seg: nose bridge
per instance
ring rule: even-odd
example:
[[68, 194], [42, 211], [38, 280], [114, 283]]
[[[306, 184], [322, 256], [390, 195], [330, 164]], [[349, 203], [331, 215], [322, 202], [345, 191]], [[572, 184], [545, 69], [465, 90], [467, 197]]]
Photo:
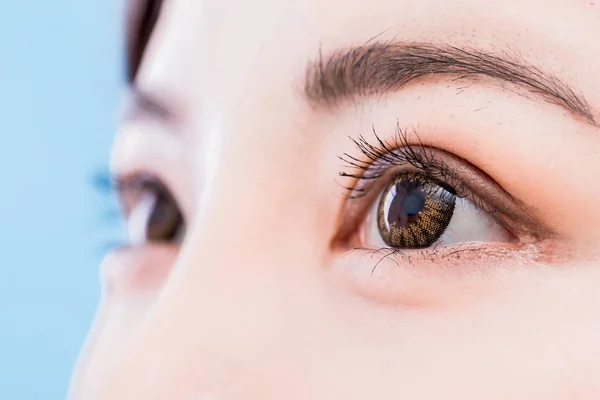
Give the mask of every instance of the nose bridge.
[[235, 153], [227, 154], [227, 159], [221, 162], [218, 172], [213, 178], [211, 187], [207, 188], [207, 194], [197, 206], [196, 219], [190, 223], [190, 235], [186, 241], [184, 251], [195, 254], [195, 258], [211, 260], [207, 263], [250, 264], [273, 264], [286, 260], [286, 266], [292, 260], [311, 256], [310, 250], [315, 248], [312, 237], [308, 235], [313, 228], [315, 211], [311, 204], [309, 192], [310, 182], [305, 171], [294, 171], [287, 160], [268, 160], [270, 148], [265, 146], [264, 149], [252, 150], [245, 154]]
[[[315, 216], [323, 210], [315, 202], [315, 179], [319, 174], [316, 160], [317, 143], [302, 132], [301, 123], [283, 115], [274, 116], [271, 108], [264, 108], [253, 105], [268, 101], [267, 93], [256, 100], [243, 95], [226, 114], [212, 112], [208, 122], [202, 123], [204, 136], [199, 153], [203, 156], [201, 171], [205, 171], [203, 182], [207, 183], [197, 205], [196, 218], [191, 225], [193, 232], [187, 243], [195, 248], [199, 258], [211, 258], [214, 252], [220, 250], [235, 265], [240, 257], [246, 263], [257, 261], [270, 263], [277, 260], [310, 256], [310, 252], [320, 237], [309, 235], [314, 228]], [[288, 94], [284, 97], [294, 110], [303, 107], [296, 104], [294, 96]], [[297, 240], [301, 234], [304, 240]]]
[[[172, 273], [159, 298], [147, 316], [136, 345], [123, 370], [136, 373], [117, 378], [125, 385], [137, 387], [136, 398], [182, 398], [207, 390], [233, 389], [237, 385], [245, 391], [260, 387], [262, 381], [278, 380], [284, 384], [286, 376], [274, 377], [286, 362], [298, 362], [311, 355], [305, 349], [316, 347], [302, 344], [316, 336], [309, 329], [318, 329], [319, 325], [308, 321], [318, 318], [321, 279], [319, 272], [323, 258], [321, 249], [316, 246], [311, 231], [311, 208], [281, 171], [271, 171], [267, 161], [254, 151], [242, 157], [234, 152], [227, 154], [229, 168], [220, 168], [209, 194], [199, 206], [205, 208], [190, 225], [187, 237]], [[186, 383], [180, 387], [172, 383], [179, 381]], [[304, 349], [301, 354], [295, 349]]]

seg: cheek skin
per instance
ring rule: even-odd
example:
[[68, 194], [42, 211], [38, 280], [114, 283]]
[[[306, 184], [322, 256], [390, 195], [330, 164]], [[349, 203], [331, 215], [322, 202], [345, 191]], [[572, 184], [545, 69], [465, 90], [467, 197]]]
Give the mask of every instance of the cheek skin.
[[101, 280], [105, 297], [112, 298], [112, 297], [127, 298], [143, 293], [157, 294], [161, 289], [170, 273], [178, 251], [176, 246], [154, 246], [150, 245], [143, 248], [127, 248], [113, 252], [106, 257], [101, 266]]
[[[596, 398], [600, 393], [600, 386], [594, 376], [600, 367], [600, 319], [596, 317], [600, 302], [598, 265], [573, 262], [563, 268], [526, 268], [487, 278], [487, 285], [492, 290], [475, 292], [468, 287], [444, 299], [443, 307], [434, 307], [423, 301], [418, 306], [399, 304], [383, 308], [369, 299], [362, 303], [349, 294], [335, 314], [343, 318], [354, 318], [352, 330], [346, 330], [344, 340], [360, 335], [350, 355], [339, 361], [347, 370], [347, 376], [355, 376], [373, 387], [381, 387], [381, 398], [388, 398], [391, 393], [402, 393], [408, 398], [504, 399], [509, 398], [544, 399]], [[439, 277], [437, 289], [452, 284], [450, 277]], [[414, 277], [404, 276], [406, 285], [415, 284]], [[424, 288], [432, 300], [435, 294], [431, 286]], [[481, 277], [477, 287], [484, 287], [486, 278]], [[369, 366], [361, 369], [360, 362]]]
[[[160, 340], [137, 349], [145, 355], [138, 360], [159, 360], [161, 350], [170, 353], [180, 348], [207, 376], [227, 364], [229, 373], [218, 379], [222, 383], [217, 392], [233, 387], [241, 388], [231, 399], [260, 398], [378, 398], [385, 399], [399, 393], [408, 398], [442, 398], [487, 399], [520, 398], [535, 399], [570, 398], [577, 394], [600, 393], [588, 371], [597, 371], [600, 366], [599, 319], [593, 317], [600, 304], [600, 274], [592, 267], [574, 263], [562, 269], [542, 268], [516, 269], [509, 273], [486, 277], [495, 291], [472, 291], [458, 307], [445, 298], [444, 308], [423, 306], [410, 310], [405, 307], [385, 307], [356, 299], [356, 291], [338, 276], [332, 275], [328, 287], [322, 287], [323, 298], [311, 308], [307, 304], [306, 285], [299, 285], [297, 280], [281, 282], [278, 290], [290, 296], [270, 298], [252, 282], [245, 290], [231, 292], [226, 280], [211, 280], [200, 292], [195, 284], [181, 285], [176, 292], [188, 302], [178, 302], [161, 311], [169, 323], [160, 325], [165, 331]], [[189, 324], [200, 315], [209, 316], [200, 304], [213, 309], [217, 293], [223, 293], [223, 303], [231, 302], [232, 308], [218, 307], [215, 311], [231, 324], [248, 317], [240, 308], [251, 307], [256, 313], [250, 318], [272, 332], [267, 341], [256, 341], [263, 335], [245, 325], [244, 331], [214, 325], [215, 319], [210, 317], [210, 332], [205, 331], [206, 323]], [[201, 377], [191, 378], [189, 364], [182, 364], [162, 388], [190, 387]], [[430, 285], [423, 296], [432, 296], [445, 285], [451, 285], [452, 274], [438, 277], [437, 286]], [[148, 366], [142, 363], [121, 372], [127, 376], [136, 376]], [[205, 343], [207, 334], [214, 335], [210, 351], [197, 351], [199, 343]], [[123, 342], [123, 336], [110, 335], [103, 350]], [[278, 308], [279, 312], [267, 317], [264, 301]], [[90, 370], [88, 381], [101, 378], [101, 370]], [[213, 301], [210, 306], [199, 297], [199, 293], [207, 294]], [[192, 267], [199, 260], [187, 259], [180, 267]], [[118, 322], [128, 330], [128, 316], [123, 316]], [[401, 278], [408, 284], [414, 284], [414, 277], [406, 275]], [[246, 397], [241, 393], [261, 393], [264, 397]], [[189, 332], [183, 343], [180, 332]], [[280, 269], [282, 265], [270, 265], [270, 269]], [[257, 356], [245, 360], [249, 352]], [[292, 299], [299, 300], [292, 308]]]

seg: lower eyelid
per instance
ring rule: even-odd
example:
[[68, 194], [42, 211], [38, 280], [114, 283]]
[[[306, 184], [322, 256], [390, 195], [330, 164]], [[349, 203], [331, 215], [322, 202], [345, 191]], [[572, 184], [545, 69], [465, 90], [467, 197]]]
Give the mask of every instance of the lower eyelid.
[[473, 244], [426, 250], [362, 249], [348, 250], [335, 259], [331, 267], [331, 272], [345, 283], [351, 290], [367, 300], [396, 307], [411, 308], [431, 308], [454, 307], [460, 304], [470, 305], [490, 295], [495, 286], [501, 287], [507, 276], [525, 266], [531, 267], [537, 264], [538, 250], [532, 246], [519, 246], [511, 244], [495, 245]]
[[471, 242], [449, 245], [438, 244], [426, 249], [399, 249], [384, 247], [374, 249], [358, 247], [348, 251], [360, 252], [377, 263], [383, 260], [393, 261], [397, 265], [404, 265], [411, 268], [421, 266], [440, 268], [461, 267], [474, 260], [485, 260], [487, 264], [484, 268], [490, 265], [490, 260], [501, 261], [508, 256], [522, 261], [535, 258], [540, 252], [532, 245], [524, 245], [517, 243], [506, 242], [482, 243]]
[[161, 287], [170, 272], [179, 249], [175, 246], [161, 245], [153, 245], [141, 247], [125, 247], [114, 250], [107, 255], [101, 264], [101, 280], [103, 284], [103, 291], [109, 295], [126, 295], [130, 292], [142, 290], [156, 290]]

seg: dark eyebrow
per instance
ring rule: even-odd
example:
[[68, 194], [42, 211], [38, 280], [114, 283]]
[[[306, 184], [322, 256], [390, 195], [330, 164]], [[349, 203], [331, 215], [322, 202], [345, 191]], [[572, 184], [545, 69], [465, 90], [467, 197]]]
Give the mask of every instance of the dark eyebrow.
[[321, 51], [317, 60], [310, 63], [306, 71], [305, 92], [306, 96], [312, 104], [326, 107], [336, 106], [347, 100], [383, 94], [399, 90], [413, 80], [427, 76], [445, 75], [459, 79], [467, 78], [486, 77], [523, 88], [548, 102], [562, 107], [592, 125], [597, 126], [592, 108], [583, 96], [553, 75], [545, 73], [539, 68], [524, 62], [519, 55], [506, 52], [494, 54], [475, 49], [469, 49], [450, 46], [438, 46], [427, 43], [397, 43], [374, 43], [337, 51], [325, 57]]

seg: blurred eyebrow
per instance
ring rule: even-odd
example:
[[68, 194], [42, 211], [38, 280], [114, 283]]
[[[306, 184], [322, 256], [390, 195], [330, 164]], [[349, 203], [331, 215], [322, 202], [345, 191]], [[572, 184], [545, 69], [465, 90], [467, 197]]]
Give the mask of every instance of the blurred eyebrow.
[[[549, 103], [559, 106], [593, 126], [597, 126], [592, 108], [581, 93], [540, 68], [527, 63], [516, 53], [501, 52], [493, 54], [472, 48], [463, 48], [452, 46], [438, 46], [428, 43], [374, 43], [336, 51], [325, 57], [320, 50], [318, 59], [310, 63], [306, 71], [304, 93], [312, 105], [330, 107], [339, 106], [343, 101], [354, 100], [358, 97], [366, 97], [384, 94], [402, 89], [407, 83], [422, 77], [446, 75], [457, 79], [474, 79], [480, 77], [487, 77], [503, 83], [506, 89], [506, 84], [520, 87]], [[520, 91], [515, 93], [523, 95]]]
[[153, 119], [165, 124], [175, 125], [177, 121], [177, 117], [172, 107], [167, 104], [163, 98], [155, 93], [145, 91], [134, 85], [131, 85], [126, 92], [122, 109], [121, 122], [128, 122], [143, 119]]

